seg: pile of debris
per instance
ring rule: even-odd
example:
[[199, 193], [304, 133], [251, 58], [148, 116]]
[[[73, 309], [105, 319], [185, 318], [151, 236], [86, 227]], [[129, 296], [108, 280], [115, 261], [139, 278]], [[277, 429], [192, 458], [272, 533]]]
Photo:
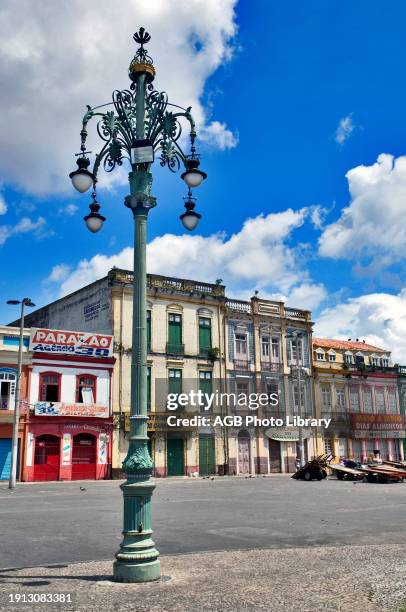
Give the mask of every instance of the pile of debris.
[[314, 479], [321, 480], [327, 477], [327, 469], [329, 466], [329, 462], [333, 460], [334, 456], [330, 454], [322, 454], [307, 462], [304, 466], [299, 468], [292, 476], [293, 479], [304, 480], [309, 481]]
[[383, 461], [381, 462], [373, 462], [357, 467], [351, 467], [347, 465], [329, 463], [328, 467], [333, 471], [339, 480], [360, 480], [371, 483], [377, 483], [402, 482], [406, 477], [406, 462], [401, 462]]

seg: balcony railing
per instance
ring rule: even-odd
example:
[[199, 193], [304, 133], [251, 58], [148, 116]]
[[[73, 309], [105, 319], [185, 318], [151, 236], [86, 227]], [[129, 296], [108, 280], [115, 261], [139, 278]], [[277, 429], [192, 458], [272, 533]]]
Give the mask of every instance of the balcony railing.
[[330, 427], [336, 425], [341, 426], [345, 426], [345, 425], [349, 426], [350, 422], [350, 414], [344, 411], [326, 410], [325, 409], [321, 411], [321, 418], [327, 419], [331, 419]]
[[256, 414], [262, 414], [266, 416], [268, 418], [274, 417], [276, 419], [280, 419], [285, 420], [286, 415], [285, 411], [280, 409], [278, 411], [278, 408], [270, 405], [266, 406], [261, 406], [256, 412]]
[[310, 312], [291, 308], [286, 308], [285, 306], [285, 315], [287, 318], [294, 319], [298, 319], [303, 321], [307, 321], [310, 320]]
[[247, 360], [234, 359], [234, 369], [239, 370], [245, 371], [249, 370], [250, 366], [250, 362]]
[[208, 356], [211, 352], [212, 351], [212, 347], [199, 347], [199, 356], [201, 357], [208, 358]]
[[0, 397], [0, 409], [3, 410], [8, 410], [12, 409], [11, 401], [9, 397]]
[[[152, 274], [147, 274], [147, 286], [148, 290], [155, 290], [167, 293], [181, 293], [185, 294], [196, 293], [202, 295], [224, 296], [225, 289], [224, 285], [218, 283], [214, 284], [210, 284], [204, 282]], [[124, 282], [128, 284], [133, 284], [133, 272], [116, 268], [113, 268], [108, 275], [110, 282]]]
[[[358, 372], [366, 374], [375, 372], [382, 373], [391, 373], [395, 374], [399, 373], [399, 367], [391, 366], [372, 365], [368, 365], [361, 363], [363, 364], [344, 364], [347, 366], [343, 369], [346, 369], [352, 372], [358, 371]], [[406, 374], [406, 367], [404, 372]]]
[[184, 344], [181, 344], [167, 343], [166, 348], [166, 353], [170, 355], [184, 355]]
[[261, 370], [268, 372], [275, 373], [280, 373], [281, 371], [282, 364], [278, 363], [273, 363], [269, 361], [261, 361]]
[[226, 306], [229, 310], [251, 314], [252, 312], [251, 303], [240, 300], [226, 300]]

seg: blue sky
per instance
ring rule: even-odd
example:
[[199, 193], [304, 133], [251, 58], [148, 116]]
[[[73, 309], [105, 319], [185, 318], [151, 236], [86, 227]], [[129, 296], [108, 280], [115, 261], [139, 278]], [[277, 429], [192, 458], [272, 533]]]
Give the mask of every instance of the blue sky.
[[[203, 217], [196, 236], [184, 236], [179, 222], [185, 190], [179, 177], [156, 167], [153, 192], [159, 200], [149, 219], [149, 267], [152, 272], [212, 280], [221, 277], [232, 295], [246, 298], [257, 288], [262, 296], [286, 299], [291, 306], [312, 309], [316, 332], [325, 336], [363, 338], [392, 349], [396, 360], [406, 360], [405, 226], [406, 222], [406, 83], [404, 75], [406, 5], [402, 2], [383, 3], [377, 0], [282, 2], [270, 0], [195, 2], [191, 12], [189, 2], [157, 3], [152, 10], [144, 0], [126, 0], [123, 4], [131, 18], [123, 19], [103, 0], [104, 9], [92, 19], [92, 32], [75, 15], [74, 0], [57, 8], [40, 1], [38, 10], [4, 1], [3, 48], [7, 60], [1, 71], [3, 107], [12, 109], [2, 120], [2, 191], [0, 229], [2, 272], [0, 283], [3, 300], [27, 295], [40, 305], [104, 274], [109, 267], [129, 263], [132, 234], [129, 212], [122, 204], [127, 191], [124, 174], [106, 188], [100, 180], [99, 199], [108, 221], [100, 234], [89, 235], [82, 220], [89, 203], [89, 195], [75, 195], [66, 175], [73, 167], [84, 105], [107, 102], [114, 87], [126, 87], [126, 69], [134, 50], [130, 33], [143, 24], [154, 37], [148, 47], [158, 69], [156, 87], [167, 89], [172, 101], [194, 105], [201, 130], [202, 167], [210, 178], [195, 193]], [[0, 303], [0, 320], [7, 323], [15, 314]], [[33, 13], [24, 30], [19, 25], [24, 11]], [[90, 1], [86, 10], [95, 11], [95, 0]], [[50, 33], [58, 21], [58, 36]]]

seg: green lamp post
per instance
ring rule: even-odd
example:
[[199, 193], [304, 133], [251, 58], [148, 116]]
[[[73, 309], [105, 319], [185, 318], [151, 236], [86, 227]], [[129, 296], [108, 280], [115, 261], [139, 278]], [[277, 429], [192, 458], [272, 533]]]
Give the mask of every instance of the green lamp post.
[[[152, 84], [155, 76], [155, 67], [144, 46], [151, 38], [143, 27], [132, 37], [139, 46], [129, 68], [129, 77], [132, 82], [129, 90], [114, 90], [111, 103], [92, 108], [88, 106], [82, 122], [81, 149], [77, 161], [78, 169], [70, 174], [73, 185], [82, 194], [93, 186], [92, 201], [89, 214], [83, 218], [90, 232], [99, 232], [105, 220], [96, 198], [97, 173], [101, 164], [108, 173], [127, 159], [132, 167], [129, 175], [130, 195], [125, 198], [125, 205], [132, 210], [135, 224], [134, 248], [133, 314], [131, 377], [131, 404], [129, 449], [123, 464], [126, 480], [121, 486], [124, 499], [124, 519], [123, 538], [114, 565], [114, 580], [122, 582], [144, 582], [158, 579], [160, 575], [159, 554], [152, 539], [151, 518], [151, 498], [155, 485], [150, 481], [153, 465], [148, 449], [147, 422], [147, 346], [146, 323], [146, 224], [149, 211], [156, 205], [156, 200], [151, 194], [152, 178], [151, 167], [157, 152], [161, 163], [175, 173], [183, 164], [185, 168], [182, 176], [189, 189], [185, 204], [186, 211], [180, 217], [185, 228], [190, 231], [196, 227], [201, 216], [195, 210], [195, 200], [191, 194], [191, 189], [199, 186], [207, 175], [199, 169], [199, 159], [195, 147], [195, 124], [190, 110], [169, 103], [167, 93], [155, 91]], [[97, 132], [103, 143], [100, 151], [96, 156], [92, 171], [88, 170], [90, 163], [86, 149], [87, 127], [90, 119], [97, 119]], [[188, 124], [191, 147], [188, 156], [183, 152], [180, 142], [183, 121]]]

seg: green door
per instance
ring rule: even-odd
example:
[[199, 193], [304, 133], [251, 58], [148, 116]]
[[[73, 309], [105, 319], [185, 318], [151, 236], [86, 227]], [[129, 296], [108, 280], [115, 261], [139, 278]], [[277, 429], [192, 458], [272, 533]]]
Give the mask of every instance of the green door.
[[214, 435], [208, 434], [200, 434], [199, 437], [199, 474], [201, 475], [216, 474], [215, 453], [215, 442]]
[[169, 438], [167, 440], [167, 464], [168, 476], [184, 476], [184, 460], [183, 443], [183, 439]]

